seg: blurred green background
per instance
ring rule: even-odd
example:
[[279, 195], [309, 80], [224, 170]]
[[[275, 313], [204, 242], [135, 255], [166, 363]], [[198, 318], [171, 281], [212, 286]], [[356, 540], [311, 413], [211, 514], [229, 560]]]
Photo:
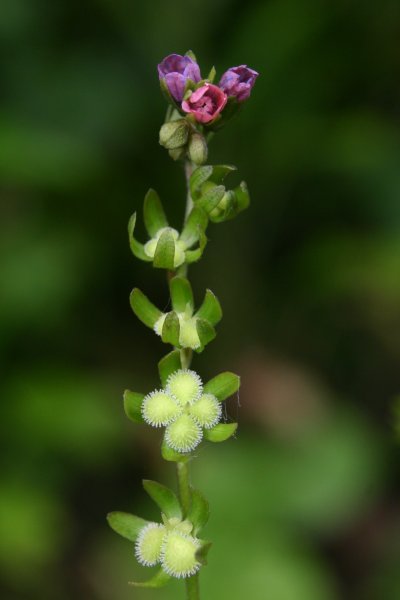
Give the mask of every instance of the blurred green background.
[[184, 182], [180, 168], [157, 143], [166, 104], [159, 92], [156, 65], [166, 54], [194, 49], [205, 74], [214, 63], [220, 75], [229, 66], [245, 63], [261, 72], [252, 97], [238, 119], [212, 141], [210, 161], [235, 163], [252, 190], [252, 208], [231, 223], [211, 227], [205, 258], [190, 270], [197, 297], [209, 286], [219, 297], [225, 310], [218, 337], [194, 363], [205, 379], [226, 368], [238, 371], [244, 381], [239, 399], [229, 401], [228, 416], [239, 421], [239, 437], [221, 446], [202, 444], [192, 477], [212, 503], [212, 517], [204, 534], [214, 542], [208, 567], [200, 574], [204, 600], [221, 598], [263, 600], [393, 600], [400, 597], [398, 485], [396, 481], [397, 454], [391, 407], [400, 389], [400, 226], [399, 1], [301, 0], [135, 2], [131, 0], [2, 0], [0, 10], [0, 344], [1, 366], [0, 597], [5, 600], [183, 599], [183, 586], [176, 584], [157, 592], [129, 589], [127, 580], [146, 578], [150, 571], [137, 567], [131, 545], [108, 529], [104, 515], [115, 508], [157, 519], [157, 513], [140, 488], [142, 476], [174, 484], [174, 467], [159, 460], [159, 435], [130, 424], [123, 415], [121, 393], [125, 387], [145, 392], [157, 386], [156, 364], [166, 348], [131, 314], [127, 295], [137, 283], [161, 307], [169, 298], [163, 275], [131, 257], [125, 227], [132, 211], [139, 209], [148, 186], [157, 188], [177, 226], [184, 204]]

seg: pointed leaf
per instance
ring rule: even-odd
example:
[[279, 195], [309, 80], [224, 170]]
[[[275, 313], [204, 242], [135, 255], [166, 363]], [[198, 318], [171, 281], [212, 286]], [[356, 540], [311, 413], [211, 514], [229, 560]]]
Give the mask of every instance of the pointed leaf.
[[232, 372], [223, 372], [212, 379], [205, 384], [204, 388], [204, 392], [214, 395], [217, 399], [221, 402], [225, 400], [232, 395], [237, 392], [240, 386], [240, 377]]
[[159, 588], [164, 586], [171, 580], [171, 576], [169, 575], [161, 568], [152, 578], [146, 581], [142, 582], [128, 582], [128, 584], [135, 587], [150, 588]]
[[211, 290], [206, 290], [205, 298], [202, 304], [196, 314], [197, 317], [206, 320], [214, 326], [221, 320], [222, 316], [222, 311], [221, 306], [217, 298]]
[[179, 239], [186, 244], [188, 248], [194, 244], [200, 237], [201, 232], [204, 232], [207, 226], [208, 222], [208, 217], [206, 212], [201, 208], [195, 206], [190, 213]]
[[194, 170], [190, 178], [190, 190], [193, 201], [199, 198], [201, 194], [201, 188], [203, 184], [207, 181], [212, 174], [214, 168], [210, 165], [204, 165]]
[[150, 188], [147, 193], [144, 200], [143, 214], [145, 226], [150, 237], [154, 237], [160, 229], [168, 227], [168, 222], [159, 196], [154, 189]]
[[129, 242], [132, 253], [138, 258], [149, 263], [152, 259], [145, 254], [143, 244], [140, 243], [134, 238], [133, 233], [135, 228], [136, 220], [136, 212], [130, 218], [128, 225]]
[[208, 521], [210, 512], [209, 505], [208, 501], [205, 498], [198, 490], [192, 488], [191, 493], [191, 506], [189, 512], [187, 516], [187, 520], [193, 524], [194, 528], [194, 536], [205, 526]]
[[133, 392], [129, 390], [125, 390], [123, 397], [124, 409], [126, 414], [129, 419], [136, 423], [143, 423], [144, 421], [141, 410], [144, 397], [144, 395], [139, 393]]
[[193, 294], [191, 286], [189, 282], [186, 278], [177, 276], [172, 278], [169, 284], [170, 288], [170, 292], [172, 303], [173, 309], [178, 312], [185, 312], [188, 304], [192, 312], [193, 310], [194, 302], [193, 298]]
[[237, 205], [237, 213], [238, 213], [244, 210], [249, 206], [250, 202], [250, 198], [248, 190], [247, 185], [243, 180], [239, 186], [234, 189], [236, 197]]
[[179, 342], [180, 328], [179, 320], [175, 312], [171, 311], [166, 316], [162, 330], [162, 335], [161, 335], [163, 343], [168, 343], [174, 346], [179, 346]]
[[225, 193], [225, 186], [219, 185], [209, 189], [196, 201], [196, 205], [204, 209], [206, 213], [210, 213], [214, 208], [216, 208], [222, 199]]
[[221, 184], [222, 182], [228, 174], [236, 170], [237, 170], [235, 166], [231, 165], [215, 165], [214, 167], [213, 165], [213, 170], [211, 175], [210, 180], [217, 184]]
[[155, 481], [147, 480], [143, 480], [143, 486], [145, 490], [152, 499], [159, 507], [168, 519], [175, 518], [182, 519], [182, 514], [180, 504], [177, 497], [174, 492], [165, 486]]
[[182, 368], [180, 350], [174, 350], [168, 354], [161, 359], [158, 364], [158, 368], [161, 381], [163, 387], [165, 387], [167, 382], [168, 377], [174, 372]]
[[238, 424], [236, 423], [219, 423], [212, 428], [204, 431], [204, 439], [213, 442], [222, 442], [228, 439], [236, 432]]
[[118, 534], [132, 542], [135, 542], [139, 533], [143, 527], [147, 525], [149, 522], [135, 515], [123, 512], [115, 511], [117, 512], [112, 512], [107, 515], [107, 520], [111, 528]]
[[163, 440], [161, 449], [161, 453], [164, 460], [172, 462], [186, 462], [188, 459], [190, 455], [176, 452], [176, 451], [169, 447], [164, 438]]
[[201, 345], [200, 349], [197, 351], [202, 351], [207, 344], [216, 337], [216, 333], [214, 327], [207, 321], [203, 319], [196, 319], [196, 326]]
[[164, 268], [170, 270], [174, 270], [175, 242], [170, 229], [166, 229], [161, 235], [158, 241], [155, 252], [153, 262], [154, 267], [159, 268]]
[[207, 565], [207, 559], [208, 553], [212, 545], [212, 542], [204, 541], [206, 540], [201, 540], [201, 544], [198, 550], [196, 551], [195, 556], [198, 561], [204, 566]]
[[201, 232], [200, 238], [199, 241], [199, 246], [197, 249], [193, 250], [187, 250], [185, 253], [185, 262], [189, 264], [196, 262], [200, 259], [204, 251], [205, 247], [207, 243], [207, 238], [204, 232]]
[[153, 329], [156, 322], [163, 314], [156, 306], [152, 304], [144, 294], [138, 288], [134, 288], [130, 295], [130, 302], [132, 309], [137, 317], [147, 326]]

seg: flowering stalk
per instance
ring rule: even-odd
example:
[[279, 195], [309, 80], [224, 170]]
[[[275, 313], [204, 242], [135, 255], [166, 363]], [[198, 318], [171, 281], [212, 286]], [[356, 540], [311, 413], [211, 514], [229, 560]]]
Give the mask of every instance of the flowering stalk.
[[137, 560], [144, 566], [160, 566], [155, 575], [147, 581], [130, 583], [140, 587], [161, 587], [174, 578], [185, 578], [187, 600], [199, 600], [199, 571], [206, 563], [211, 543], [199, 537], [209, 518], [209, 505], [202, 493], [190, 485], [189, 464], [194, 457], [193, 452], [202, 441], [223, 442], [236, 432], [237, 423], [222, 422], [222, 403], [239, 389], [240, 378], [232, 372], [219, 373], [206, 383], [191, 367], [193, 352], [200, 353], [216, 336], [215, 328], [222, 317], [221, 305], [211, 290], [207, 290], [200, 306], [196, 309], [191, 285], [187, 277], [189, 265], [201, 258], [207, 243], [206, 231], [210, 222], [218, 223], [232, 219], [249, 206], [249, 196], [245, 182], [233, 189], [227, 189], [224, 180], [236, 168], [229, 165], [206, 165], [209, 141], [214, 133], [226, 124], [248, 98], [258, 74], [244, 65], [233, 67], [223, 74], [218, 85], [214, 85], [215, 71], [214, 67], [206, 79], [202, 79], [199, 67], [192, 51], [183, 56], [173, 54], [165, 58], [158, 67], [161, 88], [169, 103], [166, 119], [160, 130], [160, 142], [174, 160], [181, 160], [184, 166], [187, 185], [187, 198], [184, 223], [180, 232], [170, 226], [158, 193], [150, 189], [144, 199], [143, 216], [149, 239], [143, 245], [135, 237], [136, 212], [131, 218], [128, 227], [130, 248], [136, 257], [166, 271], [171, 301], [171, 311], [162, 312], [136, 287], [130, 297], [131, 307], [138, 318], [173, 349], [157, 363], [161, 386], [147, 394], [126, 390], [124, 394], [124, 410], [131, 421], [163, 429], [161, 453], [164, 460], [177, 463], [178, 495], [158, 482], [145, 480], [142, 485], [161, 511], [159, 523], [149, 522], [130, 513], [114, 512], [108, 515], [109, 524], [118, 533], [133, 543]]

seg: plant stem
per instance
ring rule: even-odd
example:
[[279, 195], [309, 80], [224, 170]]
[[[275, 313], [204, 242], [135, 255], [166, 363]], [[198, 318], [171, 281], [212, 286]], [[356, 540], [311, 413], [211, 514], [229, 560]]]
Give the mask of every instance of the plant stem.
[[191, 500], [190, 488], [189, 479], [189, 469], [188, 462], [183, 461], [177, 463], [177, 473], [178, 479], [179, 495], [183, 513], [183, 518], [185, 518], [189, 512]]
[[[189, 472], [189, 463], [185, 461], [177, 463], [177, 470], [179, 494], [183, 515], [185, 519], [190, 509], [191, 501], [191, 496]], [[193, 164], [189, 161], [185, 161], [185, 173], [187, 188], [186, 204], [184, 222], [186, 223], [188, 217], [193, 207], [193, 202], [190, 191], [190, 178], [193, 171]], [[198, 573], [191, 577], [185, 579], [186, 590], [186, 596], [187, 600], [200, 600], [199, 583], [199, 575]], [[192, 349], [181, 349], [181, 363], [183, 369], [189, 369], [192, 358]], [[184, 272], [180, 273], [184, 276], [187, 276], [187, 266], [185, 263], [184, 268]]]

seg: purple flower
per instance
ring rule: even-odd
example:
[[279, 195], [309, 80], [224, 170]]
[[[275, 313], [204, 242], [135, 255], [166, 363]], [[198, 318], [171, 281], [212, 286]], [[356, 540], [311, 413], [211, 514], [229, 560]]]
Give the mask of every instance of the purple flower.
[[249, 68], [245, 65], [234, 67], [232, 67], [225, 72], [222, 76], [219, 85], [227, 95], [236, 97], [239, 102], [246, 100], [250, 95], [251, 90], [259, 73]]
[[158, 71], [160, 80], [164, 80], [169, 91], [172, 97], [178, 102], [182, 101], [187, 80], [190, 79], [195, 82], [199, 82], [201, 78], [200, 70], [198, 64], [188, 56], [183, 56], [176, 54], [172, 54], [163, 59], [163, 60], [158, 66]]
[[182, 108], [184, 112], [193, 114], [196, 120], [201, 123], [209, 123], [215, 120], [216, 118], [225, 106], [227, 101], [227, 95], [218, 87], [212, 84], [206, 83], [191, 94], [190, 97], [182, 102]]

